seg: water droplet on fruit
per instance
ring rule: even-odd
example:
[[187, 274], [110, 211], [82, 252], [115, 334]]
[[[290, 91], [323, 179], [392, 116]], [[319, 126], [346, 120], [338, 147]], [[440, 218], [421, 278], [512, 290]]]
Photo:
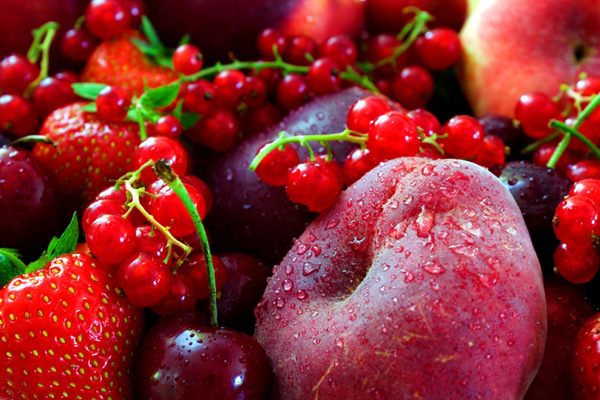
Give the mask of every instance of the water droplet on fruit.
[[507, 344], [510, 348], [511, 347], [516, 343], [514, 341], [510, 340], [508, 342], [507, 340]]
[[319, 120], [324, 120], [325, 116], [326, 115], [322, 112], [320, 111], [316, 113], [316, 118]]
[[469, 379], [467, 378], [465, 378], [461, 380], [460, 383], [461, 386], [467, 386], [469, 383]]
[[321, 252], [321, 248], [317, 245], [313, 245], [315, 246], [312, 246], [312, 250], [315, 256], [319, 256]]
[[350, 321], [355, 321], [357, 317], [355, 314], [353, 314], [349, 317]]
[[338, 338], [335, 342], [336, 346], [339, 348], [343, 348], [344, 344], [343, 340], [340, 338]]
[[406, 205], [410, 205], [412, 203], [413, 197], [412, 195], [405, 195], [403, 198], [403, 204]]
[[284, 291], [288, 292], [292, 290], [293, 286], [293, 281], [292, 281], [289, 279], [285, 279], [282, 284]]
[[294, 269], [293, 265], [289, 264], [287, 264], [285, 270], [286, 274], [290, 275], [291, 274], [293, 273], [293, 269]]
[[305, 290], [301, 289], [297, 291], [297, 296], [298, 300], [305, 300], [308, 296]]
[[437, 275], [442, 273], [445, 272], [445, 268], [436, 260], [432, 260], [434, 261], [429, 261], [425, 263], [422, 267], [423, 270], [431, 274]]
[[385, 292], [386, 287], [384, 286], [386, 285], [384, 285], [380, 287], [379, 290], [381, 293]]
[[281, 298], [282, 297], [277, 297], [276, 302], [276, 304], [275, 304], [277, 308], [283, 308], [285, 304], [285, 299]]
[[518, 233], [517, 232], [516, 228], [512, 227], [510, 227], [506, 230], [507, 232], [507, 233], [513, 236], [514, 236]]
[[382, 323], [381, 328], [381, 332], [385, 334], [388, 333], [388, 328], [384, 325]]
[[410, 271], [406, 271], [402, 270], [405, 274], [404, 282], [407, 283], [412, 282], [414, 279], [414, 274]]
[[493, 288], [498, 282], [498, 278], [496, 274], [480, 274], [479, 276], [479, 280], [482, 285], [487, 288]]
[[321, 265], [319, 264], [314, 265], [316, 264], [308, 263], [308, 262], [304, 264], [303, 269], [303, 275], [306, 276], [310, 275], [319, 270]]
[[428, 164], [424, 166], [421, 171], [423, 176], [429, 176], [433, 174], [435, 166], [431, 164]]
[[338, 225], [340, 221], [339, 219], [334, 219], [336, 220], [331, 220], [327, 223], [326, 228], [326, 230], [334, 228]]
[[234, 179], [234, 172], [231, 168], [227, 168], [226, 171], [226, 177], [225, 175], [226, 180], [230, 182], [231, 181]]
[[473, 245], [452, 245], [454, 246], [449, 246], [450, 249], [453, 253], [472, 257], [476, 256], [479, 252], [479, 250], [477, 246]]

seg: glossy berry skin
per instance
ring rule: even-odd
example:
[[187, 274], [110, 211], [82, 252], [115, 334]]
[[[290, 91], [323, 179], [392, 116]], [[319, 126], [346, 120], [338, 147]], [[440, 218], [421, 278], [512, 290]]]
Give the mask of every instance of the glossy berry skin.
[[569, 191], [569, 196], [580, 196], [589, 198], [597, 204], [600, 204], [600, 179], [585, 179], [577, 182], [573, 185]]
[[104, 215], [117, 215], [122, 216], [126, 211], [123, 202], [117, 200], [105, 199], [98, 199], [88, 205], [83, 213], [81, 220], [82, 229], [86, 234], [89, 227], [95, 220]]
[[130, 15], [121, 2], [117, 0], [92, 0], [88, 6], [85, 13], [85, 22], [87, 27], [92, 34], [102, 39], [107, 39], [111, 37], [117, 36], [125, 32], [129, 26], [130, 22]]
[[435, 115], [430, 112], [426, 110], [421, 108], [416, 109], [412, 110], [407, 113], [413, 120], [417, 127], [420, 128], [425, 136], [431, 136], [434, 134], [440, 134], [442, 130], [441, 125], [438, 119]]
[[29, 257], [39, 257], [40, 252], [46, 248], [52, 236], [58, 236], [65, 225], [67, 215], [57, 182], [32, 153], [26, 150], [8, 146], [0, 147], [0, 206], [2, 217], [0, 221], [0, 241], [3, 247], [16, 248]]
[[298, 165], [289, 171], [288, 176], [288, 181], [285, 187], [286, 194], [291, 201], [306, 206], [309, 211], [320, 212], [331, 206], [343, 188], [343, 183], [340, 178], [326, 163], [317, 159], [314, 161], [306, 161]]
[[387, 101], [380, 97], [374, 96], [369, 96], [364, 98], [360, 99], [353, 103], [348, 112], [346, 122], [348, 129], [362, 133], [367, 133], [371, 122], [380, 116], [392, 110], [391, 106]]
[[310, 65], [307, 76], [307, 82], [310, 89], [317, 94], [324, 94], [333, 92], [339, 90], [341, 84], [340, 71], [339, 66], [330, 58], [324, 57], [316, 60]]
[[578, 284], [585, 283], [591, 280], [597, 274], [600, 264], [600, 257], [596, 249], [591, 245], [584, 246], [568, 245], [562, 242], [555, 251], [553, 257], [555, 266], [560, 275], [569, 281]]
[[211, 400], [236, 399], [253, 400], [261, 400], [269, 398], [271, 385], [271, 369], [263, 348], [251, 336], [225, 328], [214, 328], [206, 326], [206, 320], [196, 312], [187, 312], [173, 315], [161, 320], [150, 330], [140, 348], [140, 355], [135, 370], [135, 379], [134, 383], [136, 398], [160, 400], [172, 399], [176, 391], [178, 399], [197, 399], [200, 392], [202, 399]]
[[[157, 197], [152, 201], [151, 208], [151, 213], [160, 224], [170, 229], [170, 233], [174, 236], [179, 237], [188, 235], [195, 231], [195, 227], [189, 214], [182, 202], [172, 189], [165, 185], [158, 193]], [[184, 185], [201, 219], [204, 219], [206, 212], [205, 202], [200, 192], [194, 186], [184, 183]]]
[[287, 40], [285, 36], [277, 29], [271, 28], [267, 28], [260, 33], [257, 40], [257, 46], [261, 56], [268, 60], [274, 60], [274, 50], [280, 56], [284, 54], [286, 50]]
[[83, 28], [72, 28], [67, 31], [62, 38], [60, 44], [61, 53], [70, 60], [76, 62], [82, 62], [88, 59], [92, 53], [97, 43], [96, 39], [87, 29]]
[[196, 81], [188, 83], [183, 89], [183, 94], [184, 106], [189, 110], [201, 114], [205, 114], [214, 110], [214, 105], [215, 87], [212, 82], [201, 79]]
[[17, 277], [0, 291], [0, 363], [4, 371], [0, 375], [0, 397], [7, 399], [27, 398], [118, 399], [132, 398], [131, 387], [131, 370], [136, 349], [142, 337], [144, 329], [144, 313], [122, 296], [115, 278], [108, 273], [107, 267], [90, 256], [79, 254], [68, 254], [54, 259], [45, 267], [37, 272]]
[[215, 89], [215, 100], [218, 107], [230, 110], [235, 109], [241, 102], [243, 98], [244, 92], [245, 74], [238, 70], [232, 69], [223, 71], [217, 74], [214, 79], [213, 82]]
[[281, 149], [277, 148], [268, 153], [261, 161], [256, 168], [256, 174], [262, 181], [275, 186], [284, 186], [287, 182], [288, 171], [300, 162], [298, 154], [294, 148], [291, 145], [287, 144]]
[[243, 104], [251, 108], [259, 106], [265, 102], [267, 95], [267, 89], [265, 83], [259, 78], [255, 76], [251, 75], [249, 76], [245, 76], [244, 91], [243, 100]]
[[225, 151], [231, 148], [236, 142], [240, 128], [239, 121], [231, 111], [219, 109], [203, 117], [199, 123], [195, 126], [193, 130], [188, 130], [187, 137], [195, 143], [203, 145], [214, 151]]
[[4, 94], [22, 95], [30, 84], [37, 78], [40, 72], [39, 67], [24, 56], [17, 54], [12, 54], [0, 61], [0, 92]]
[[426, 69], [415, 65], [404, 67], [394, 78], [391, 85], [391, 97], [397, 101], [403, 106], [408, 109], [413, 109], [425, 107], [433, 95], [434, 85], [433, 77]]
[[305, 76], [295, 73], [290, 73], [283, 77], [277, 86], [277, 98], [280, 104], [286, 108], [291, 110], [299, 107], [310, 99], [310, 92]]
[[415, 48], [421, 62], [430, 70], [439, 71], [444, 70], [449, 68], [458, 62], [461, 56], [462, 46], [457, 32], [449, 28], [439, 27], [426, 32], [423, 36], [419, 37], [415, 44]]
[[350, 152], [343, 163], [342, 171], [343, 171], [344, 182], [348, 187], [363, 176], [367, 172], [375, 167], [380, 163], [379, 159], [373, 156], [369, 149], [358, 148]]
[[106, 264], [117, 264], [123, 261], [132, 254], [135, 247], [136, 236], [135, 229], [131, 223], [119, 215], [114, 215], [106, 214], [96, 219], [88, 228], [86, 234], [86, 241], [92, 253], [102, 262]]
[[32, 102], [18, 95], [3, 94], [5, 95], [0, 96], [0, 127], [10, 132], [22, 137], [27, 135], [32, 134], [38, 122], [38, 118], [33, 105]]
[[168, 137], [172, 139], [177, 139], [181, 135], [182, 129], [181, 124], [177, 118], [172, 115], [165, 115], [160, 117], [159, 117], [155, 124], [154, 129], [156, 135]]
[[582, 160], [575, 163], [567, 166], [566, 175], [574, 182], [578, 182], [585, 179], [600, 179], [600, 162], [597, 160], [590, 159], [588, 160]]
[[571, 371], [574, 381], [574, 398], [578, 400], [597, 398], [597, 393], [600, 382], [600, 374], [597, 367], [600, 360], [600, 348], [599, 344], [600, 338], [600, 314], [597, 314], [587, 320], [579, 330], [575, 339], [573, 350], [573, 359], [571, 367]]
[[175, 70], [184, 75], [191, 75], [199, 71], [203, 65], [203, 56], [199, 49], [195, 45], [189, 44], [184, 44], [177, 47], [173, 55], [173, 66]]
[[55, 110], [62, 107], [66, 106], [79, 100], [79, 98], [74, 92], [69, 81], [55, 77], [45, 77], [34, 89], [32, 98], [34, 107], [36, 111], [41, 117], [45, 117]]
[[519, 120], [526, 135], [534, 139], [540, 139], [547, 136], [552, 133], [552, 129], [548, 125], [551, 119], [560, 119], [560, 109], [556, 102], [552, 101], [550, 97], [541, 93], [532, 93], [530, 94], [525, 94], [520, 97], [515, 109], [515, 118]]
[[169, 250], [167, 246], [167, 238], [155, 228], [150, 225], [137, 226], [135, 233], [136, 236], [134, 252], [147, 252], [152, 254], [164, 261], [169, 261], [167, 257], [169, 256]]
[[[534, 151], [531, 160], [534, 164], [545, 167], [555, 152], [557, 147], [557, 143], [544, 143]], [[565, 175], [569, 165], [573, 164], [579, 161], [580, 157], [568, 147], [562, 154], [556, 163], [555, 168]]]
[[486, 167], [491, 167], [495, 165], [505, 164], [505, 146], [501, 139], [493, 135], [488, 135], [484, 137], [483, 146], [473, 160], [476, 164]]
[[560, 203], [555, 213], [553, 220], [553, 226], [556, 236], [560, 241], [569, 245], [578, 246], [582, 246], [587, 244], [591, 245], [593, 240], [592, 237], [600, 235], [600, 213], [597, 206], [593, 201], [586, 197], [574, 196], [569, 196]]
[[171, 274], [169, 291], [168, 295], [159, 302], [153, 306], [151, 308], [153, 312], [163, 317], [167, 315], [173, 314], [179, 311], [194, 310], [198, 300], [194, 285], [190, 278], [182, 274]]
[[384, 160], [389, 159], [406, 156], [414, 156], [418, 153], [421, 143], [418, 136], [417, 128], [413, 120], [405, 113], [397, 111], [391, 111], [374, 120], [368, 130], [367, 147], [374, 157], [380, 160]]
[[[190, 278], [193, 283], [197, 298], [202, 299], [207, 299], [210, 295], [208, 280], [208, 274], [203, 254], [199, 253], [191, 256], [187, 261], [182, 264], [178, 270], [178, 273], [185, 275]], [[221, 260], [217, 257], [213, 255], [211, 256], [215, 277], [215, 285], [218, 292], [225, 284], [228, 278], [227, 269]]]
[[168, 296], [170, 288], [171, 271], [169, 270], [168, 266], [155, 256], [146, 252], [142, 252], [133, 255], [127, 259], [120, 265], [116, 275], [119, 285], [124, 291], [126, 296], [130, 302], [138, 307], [150, 307], [157, 304]]
[[108, 86], [101, 90], [96, 99], [97, 112], [100, 117], [109, 122], [120, 122], [126, 117], [128, 109], [130, 105], [130, 100], [124, 91], [118, 87]]
[[353, 41], [348, 35], [340, 34], [329, 38], [326, 42], [321, 45], [320, 52], [321, 56], [330, 58], [339, 65], [342, 70], [348, 66], [354, 64], [357, 58], [357, 54], [358, 52], [356, 46]]
[[479, 151], [483, 147], [485, 134], [483, 127], [477, 119], [467, 115], [459, 115], [452, 118], [443, 125], [443, 132], [449, 136], [439, 141], [439, 142], [447, 153], [452, 156], [459, 158], [468, 158], [476, 156]]
[[306, 66], [311, 64], [311, 61], [318, 57], [318, 47], [314, 40], [306, 36], [297, 36], [288, 41], [285, 54], [283, 56], [284, 60], [289, 63], [297, 65], [304, 65]]
[[[370, 63], [376, 64], [391, 58], [398, 47], [402, 45], [402, 43], [395, 35], [384, 33], [371, 38], [368, 42], [366, 55], [367, 59]], [[394, 64], [388, 63], [377, 68], [376, 71], [380, 74], [387, 76], [393, 76], [397, 71], [402, 69], [406, 65], [407, 57], [407, 53], [403, 52], [396, 59]]]
[[[188, 167], [188, 159], [184, 148], [179, 142], [171, 138], [163, 136], [149, 138], [140, 143], [137, 149], [135, 161], [136, 170], [150, 160], [156, 161], [166, 159], [169, 164], [176, 174], [180, 175], [184, 175]], [[150, 184], [158, 179], [151, 167], [147, 167], [142, 172], [140, 176], [141, 181], [147, 184]]]

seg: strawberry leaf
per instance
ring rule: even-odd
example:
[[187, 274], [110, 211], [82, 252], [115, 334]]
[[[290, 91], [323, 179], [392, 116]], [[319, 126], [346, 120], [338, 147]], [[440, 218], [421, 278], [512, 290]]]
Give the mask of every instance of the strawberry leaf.
[[174, 83], [145, 91], [141, 96], [139, 100], [143, 108], [150, 109], [154, 109], [168, 106], [175, 101], [177, 97], [180, 90], [180, 83]]
[[26, 266], [20, 259], [20, 254], [14, 249], [4, 248], [0, 248], [0, 288], [6, 285], [15, 277], [20, 275], [24, 273]]
[[84, 83], [78, 82], [71, 85], [75, 93], [79, 96], [83, 98], [91, 100], [95, 100], [100, 92], [107, 86], [106, 84], [96, 83]]
[[38, 260], [34, 261], [27, 266], [25, 273], [32, 273], [44, 267], [48, 262], [57, 257], [64, 254], [72, 253], [75, 249], [77, 245], [79, 237], [79, 227], [76, 213], [74, 213], [71, 221], [63, 233], [59, 238], [53, 237], [47, 249]]
[[97, 112], [97, 108], [96, 104], [92, 102], [93, 103], [89, 103], [81, 107], [82, 112], [83, 111], [90, 112], [94, 113]]
[[192, 112], [184, 112], [186, 113], [182, 113], [179, 119], [181, 123], [182, 128], [185, 129], [189, 129], [196, 125], [200, 118], [200, 115], [196, 113]]

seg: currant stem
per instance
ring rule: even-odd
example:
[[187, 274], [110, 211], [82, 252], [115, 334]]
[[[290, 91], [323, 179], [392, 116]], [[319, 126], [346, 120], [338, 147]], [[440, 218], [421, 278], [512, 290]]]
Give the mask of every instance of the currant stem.
[[175, 193], [182, 201], [190, 215], [194, 224], [201, 243], [202, 251], [206, 266], [210, 293], [209, 301], [209, 305], [211, 317], [211, 327], [218, 327], [216, 298], [217, 294], [214, 270], [210, 248], [208, 241], [207, 235], [200, 217], [185, 187], [178, 176], [164, 160], [159, 160], [154, 163], [153, 170]]
[[32, 31], [33, 32], [34, 40], [27, 54], [27, 58], [33, 63], [37, 63], [41, 53], [40, 72], [38, 76], [27, 88], [24, 94], [25, 97], [30, 97], [33, 91], [41, 81], [48, 76], [49, 64], [49, 53], [52, 42], [59, 28], [59, 24], [55, 22], [49, 22]]
[[367, 135], [365, 134], [350, 130], [347, 127], [343, 132], [330, 134], [314, 135], [284, 136], [285, 132], [280, 132], [280, 137], [263, 147], [257, 155], [253, 159], [249, 167], [249, 171], [255, 171], [256, 168], [265, 156], [275, 149], [289, 143], [297, 143], [306, 147], [309, 148], [309, 153], [313, 152], [307, 142], [312, 141], [321, 142], [340, 141], [344, 141], [357, 144], [364, 148], [366, 145]]
[[[582, 134], [574, 128], [560, 121], [554, 120], [550, 124], [551, 127], [559, 129], [565, 133], [565, 137], [569, 136], [570, 137], [574, 136], [585, 144], [600, 161], [600, 149], [595, 144]], [[555, 152], [556, 154], [558, 151], [558, 146]], [[548, 164], [550, 164], [551, 159]]]

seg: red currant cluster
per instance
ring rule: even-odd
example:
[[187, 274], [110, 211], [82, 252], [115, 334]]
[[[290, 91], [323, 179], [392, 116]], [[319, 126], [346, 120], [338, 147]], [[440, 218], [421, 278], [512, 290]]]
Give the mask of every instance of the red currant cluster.
[[[250, 166], [264, 182], [273, 185], [283, 185], [290, 200], [307, 206], [310, 211], [321, 211], [329, 207], [345, 185], [350, 185], [381, 162], [398, 157], [419, 156], [431, 158], [441, 158], [445, 155], [457, 158], [471, 159], [483, 166], [488, 167], [505, 162], [505, 146], [501, 139], [493, 135], [486, 135], [481, 121], [466, 115], [457, 115], [442, 125], [433, 114], [423, 109], [409, 111], [395, 110], [391, 103], [378, 96], [369, 96], [356, 101], [349, 109], [344, 133], [287, 137], [282, 134], [278, 139], [261, 147]], [[359, 144], [360, 147], [349, 153], [341, 168], [331, 157], [331, 153], [315, 157], [308, 142], [315, 141], [325, 144], [329, 150], [327, 142], [341, 140]], [[300, 163], [298, 153], [290, 143], [298, 143], [307, 147], [311, 157]]]
[[[182, 175], [180, 179], [187, 199], [195, 210], [200, 220], [206, 216], [212, 204], [212, 195], [207, 185], [200, 179], [191, 175], [184, 175], [187, 168], [187, 157], [180, 144], [171, 138], [161, 136], [148, 138], [139, 145], [135, 162], [140, 168], [124, 177], [117, 186], [110, 187], [99, 194], [83, 213], [82, 225], [90, 251], [102, 262], [114, 268], [121, 287], [130, 301], [140, 307], [151, 307], [154, 312], [163, 316], [179, 310], [195, 309], [197, 300], [210, 298], [209, 278], [202, 250], [203, 246], [190, 212], [175, 190], [149, 168], [154, 159], [160, 159], [176, 173]], [[226, 282], [227, 276], [225, 265], [216, 257], [211, 255], [216, 289], [220, 290]]]

